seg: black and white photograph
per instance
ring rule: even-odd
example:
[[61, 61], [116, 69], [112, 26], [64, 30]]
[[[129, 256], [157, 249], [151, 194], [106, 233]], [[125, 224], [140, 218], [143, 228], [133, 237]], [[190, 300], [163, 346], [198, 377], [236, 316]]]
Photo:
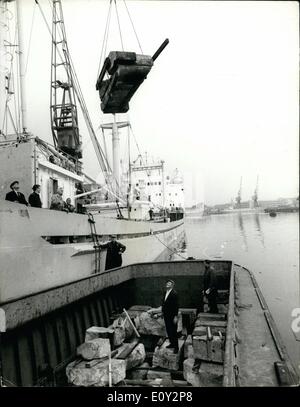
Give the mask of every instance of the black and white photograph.
[[296, 1], [96, 0], [0, 0], [0, 387], [27, 388], [63, 388], [106, 393], [104, 406], [117, 402], [139, 406], [146, 402], [178, 402], [192, 404], [194, 393], [207, 388], [294, 388], [300, 385], [299, 187], [299, 5]]

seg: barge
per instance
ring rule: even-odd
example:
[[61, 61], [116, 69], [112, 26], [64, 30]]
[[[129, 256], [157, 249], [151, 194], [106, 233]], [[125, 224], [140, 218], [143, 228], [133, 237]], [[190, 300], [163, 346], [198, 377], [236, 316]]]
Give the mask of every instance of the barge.
[[[93, 326], [109, 327], [113, 316], [137, 304], [153, 307], [161, 305], [162, 289], [167, 278], [171, 278], [175, 281], [181, 309], [199, 309], [199, 300], [203, 285], [204, 265], [202, 260], [190, 260], [134, 264], [96, 274], [63, 285], [10, 301], [0, 303], [1, 337], [2, 382], [7, 386], [59, 386], [66, 385], [66, 366], [75, 360], [77, 347], [84, 342], [86, 329]], [[218, 290], [223, 293], [218, 303], [222, 308], [224, 316], [223, 326], [225, 339], [221, 367], [222, 376], [218, 386], [232, 387], [265, 386], [295, 386], [299, 384], [299, 379], [278, 332], [271, 314], [252, 273], [248, 270], [230, 261], [211, 261], [217, 276]], [[117, 385], [127, 385], [125, 380]], [[186, 341], [186, 337], [182, 335], [181, 340]], [[208, 312], [205, 319], [210, 317]]]

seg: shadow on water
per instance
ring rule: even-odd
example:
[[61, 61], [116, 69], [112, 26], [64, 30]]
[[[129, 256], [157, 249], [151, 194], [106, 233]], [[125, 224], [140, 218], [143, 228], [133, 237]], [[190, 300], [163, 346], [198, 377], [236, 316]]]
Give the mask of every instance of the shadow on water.
[[244, 250], [247, 251], [248, 251], [248, 248], [247, 235], [246, 235], [243, 221], [243, 217], [241, 213], [238, 213], [238, 224], [241, 234], [243, 241]]
[[258, 231], [258, 235], [260, 239], [260, 241], [263, 247], [265, 248], [264, 235], [262, 230], [260, 221], [260, 217], [258, 213], [255, 213], [254, 215], [254, 219], [256, 226], [256, 230]]

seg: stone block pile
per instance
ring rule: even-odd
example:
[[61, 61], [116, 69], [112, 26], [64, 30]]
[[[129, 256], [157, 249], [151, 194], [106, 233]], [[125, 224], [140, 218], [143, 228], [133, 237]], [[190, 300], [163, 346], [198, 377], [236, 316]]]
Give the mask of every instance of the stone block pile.
[[[222, 386], [223, 368], [226, 333], [226, 314], [197, 313], [196, 309], [180, 309], [178, 323], [179, 351], [175, 354], [173, 349], [167, 348], [169, 341], [166, 337], [165, 325], [161, 315], [153, 315], [146, 312], [152, 307], [136, 305], [127, 310], [131, 323], [125, 313], [116, 316], [109, 327], [91, 327], [86, 330], [85, 342], [77, 348], [77, 359], [67, 366], [66, 373], [69, 383], [76, 386], [84, 386], [133, 385], [156, 385], [153, 383], [169, 383], [168, 386], [172, 386], [179, 377], [183, 380], [177, 380], [177, 385], [204, 386]], [[132, 326], [132, 322], [136, 329]]]

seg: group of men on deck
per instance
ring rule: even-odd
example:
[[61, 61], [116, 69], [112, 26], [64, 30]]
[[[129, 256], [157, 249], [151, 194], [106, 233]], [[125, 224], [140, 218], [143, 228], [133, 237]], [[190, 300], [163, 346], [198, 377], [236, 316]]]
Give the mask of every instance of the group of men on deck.
[[[15, 181], [10, 184], [11, 191], [6, 194], [6, 200], [13, 202], [15, 202], [26, 205], [30, 205], [31, 207], [42, 208], [42, 202], [40, 196], [41, 188], [39, 184], [35, 184], [32, 188], [33, 192], [29, 196], [27, 201], [23, 193], [19, 191], [20, 187], [18, 181]], [[71, 203], [71, 199], [67, 198], [65, 202], [63, 199], [63, 188], [59, 187], [57, 193], [52, 195], [50, 209], [59, 210], [67, 212], [75, 212], [75, 207]]]

